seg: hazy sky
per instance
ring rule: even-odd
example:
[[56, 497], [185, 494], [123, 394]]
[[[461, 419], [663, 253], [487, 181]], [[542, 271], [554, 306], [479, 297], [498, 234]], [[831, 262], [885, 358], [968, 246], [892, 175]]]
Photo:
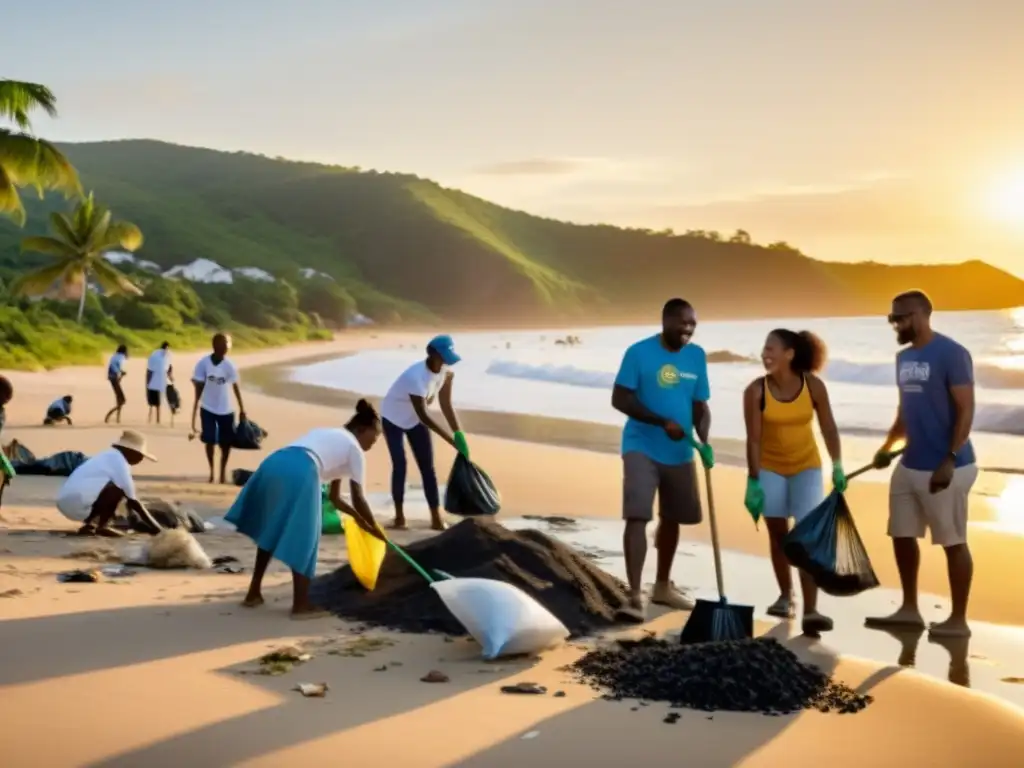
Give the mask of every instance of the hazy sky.
[[[57, 121], [39, 120], [36, 129], [53, 139], [78, 141], [138, 137], [421, 174], [504, 204], [560, 219], [677, 229], [748, 229], [757, 241], [784, 239], [821, 258], [897, 261], [987, 259], [1024, 275], [1024, 2], [1020, 0], [315, 0], [182, 0], [146, 3], [139, 0], [36, 0], [4, 4], [0, 76], [44, 82], [57, 93], [61, 114]], [[1009, 191], [991, 198], [997, 184], [1019, 179], [1021, 217], [1015, 224], [990, 217], [995, 202], [1010, 206]]]

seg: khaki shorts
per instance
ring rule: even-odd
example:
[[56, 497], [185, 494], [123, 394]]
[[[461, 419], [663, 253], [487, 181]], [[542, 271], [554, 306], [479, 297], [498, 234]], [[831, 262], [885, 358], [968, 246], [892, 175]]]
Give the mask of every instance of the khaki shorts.
[[655, 494], [659, 502], [659, 514], [662, 519], [682, 525], [696, 525], [702, 521], [702, 511], [695, 462], [677, 465], [667, 465], [656, 462], [644, 454], [637, 452], [628, 452], [623, 457], [624, 478], [623, 483], [623, 518], [629, 520], [652, 521]]
[[888, 535], [893, 538], [923, 538], [927, 529], [931, 531], [931, 540], [934, 545], [949, 547], [965, 543], [967, 538], [968, 500], [969, 493], [978, 476], [978, 467], [972, 464], [955, 469], [951, 485], [944, 490], [932, 495], [928, 487], [933, 472], [908, 469], [900, 462], [894, 471], [890, 482]]

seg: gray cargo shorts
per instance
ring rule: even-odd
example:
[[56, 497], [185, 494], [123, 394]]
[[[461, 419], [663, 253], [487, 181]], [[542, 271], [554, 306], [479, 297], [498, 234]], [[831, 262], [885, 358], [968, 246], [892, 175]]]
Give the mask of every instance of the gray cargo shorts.
[[682, 525], [696, 525], [702, 521], [702, 513], [695, 462], [676, 465], [667, 465], [659, 463], [640, 452], [628, 452], [623, 457], [623, 519], [648, 521], [652, 520], [655, 495], [659, 498], [659, 518]]

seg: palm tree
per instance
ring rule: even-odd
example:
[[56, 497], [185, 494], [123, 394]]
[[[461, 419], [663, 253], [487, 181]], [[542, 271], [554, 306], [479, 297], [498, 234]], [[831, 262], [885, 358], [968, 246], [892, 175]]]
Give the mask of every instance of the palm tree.
[[142, 295], [142, 290], [104, 258], [105, 253], [116, 250], [133, 252], [142, 246], [143, 234], [135, 224], [113, 220], [110, 210], [95, 201], [91, 192], [84, 200], [77, 204], [72, 214], [54, 213], [50, 217], [52, 236], [34, 236], [24, 238], [21, 245], [23, 251], [39, 252], [52, 257], [56, 262], [16, 279], [11, 289], [15, 295], [42, 296], [55, 291], [59, 298], [79, 298], [78, 320], [81, 324], [89, 281], [94, 280], [106, 293]]
[[77, 173], [66, 157], [52, 144], [32, 135], [30, 113], [40, 109], [52, 117], [56, 115], [56, 99], [49, 89], [39, 84], [0, 79], [0, 117], [14, 123], [16, 130], [0, 127], [0, 214], [12, 219], [20, 226], [24, 224], [25, 214], [18, 191], [19, 187], [34, 186], [41, 197], [45, 190], [59, 190], [68, 195], [79, 195], [81, 190]]

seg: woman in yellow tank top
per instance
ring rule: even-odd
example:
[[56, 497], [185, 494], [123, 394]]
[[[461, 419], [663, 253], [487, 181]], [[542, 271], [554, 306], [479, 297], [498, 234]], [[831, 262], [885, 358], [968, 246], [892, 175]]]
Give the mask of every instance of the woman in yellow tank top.
[[[782, 541], [789, 529], [789, 518], [798, 522], [824, 500], [821, 460], [812, 424], [816, 414], [833, 466], [833, 485], [842, 492], [847, 484], [841, 462], [840, 440], [824, 382], [815, 375], [825, 363], [826, 350], [822, 341], [812, 333], [777, 329], [769, 333], [763, 349], [762, 359], [767, 375], [752, 382], [744, 393], [744, 410], [746, 423], [748, 476], [745, 505], [756, 521], [763, 514], [769, 534], [771, 558], [781, 595], [766, 613], [775, 617], [791, 619], [795, 613], [792, 595], [791, 568], [782, 550]], [[832, 630], [832, 620], [817, 611], [817, 588], [809, 576], [801, 571], [800, 578], [804, 600], [802, 628], [806, 634]]]

